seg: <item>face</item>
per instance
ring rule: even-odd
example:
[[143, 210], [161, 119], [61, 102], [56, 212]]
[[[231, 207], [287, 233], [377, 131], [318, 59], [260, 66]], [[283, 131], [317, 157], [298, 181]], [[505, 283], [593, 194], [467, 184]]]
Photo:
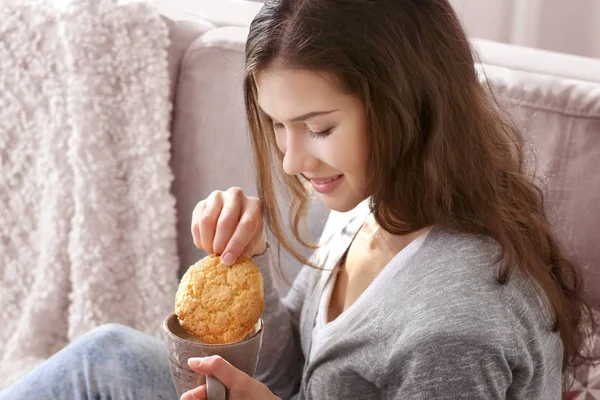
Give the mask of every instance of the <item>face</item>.
[[343, 93], [325, 76], [305, 70], [271, 68], [257, 73], [255, 77], [258, 91], [258, 103], [263, 112], [269, 116], [272, 121], [278, 147], [283, 154], [283, 171], [290, 175], [302, 175], [307, 178], [329, 208], [336, 211], [345, 212], [352, 209], [367, 197], [365, 187], [365, 173], [367, 154], [364, 108], [360, 100], [350, 95]]

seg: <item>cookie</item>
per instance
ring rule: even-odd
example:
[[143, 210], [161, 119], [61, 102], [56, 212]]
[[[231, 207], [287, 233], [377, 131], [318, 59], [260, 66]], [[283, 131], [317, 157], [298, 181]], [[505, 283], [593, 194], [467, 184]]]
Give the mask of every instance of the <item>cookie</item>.
[[220, 257], [216, 255], [210, 255], [191, 266], [182, 278], [177, 291], [175, 301], [175, 313], [181, 325], [189, 334], [202, 342], [210, 344], [219, 344], [240, 341], [253, 330], [261, 315], [264, 308], [263, 279], [259, 268], [250, 258], [241, 256], [233, 266], [226, 266], [220, 262]]

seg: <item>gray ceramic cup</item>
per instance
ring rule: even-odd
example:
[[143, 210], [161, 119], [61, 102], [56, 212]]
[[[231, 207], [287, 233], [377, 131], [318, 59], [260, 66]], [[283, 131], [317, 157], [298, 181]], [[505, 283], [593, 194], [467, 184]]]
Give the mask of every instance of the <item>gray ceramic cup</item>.
[[179, 397], [187, 391], [206, 383], [208, 400], [226, 400], [226, 390], [223, 384], [216, 378], [198, 374], [189, 367], [187, 362], [190, 357], [203, 357], [215, 355], [219, 355], [240, 370], [253, 377], [255, 372], [263, 331], [263, 323], [262, 318], [258, 321], [253, 331], [241, 341], [227, 344], [206, 344], [195, 340], [181, 327], [175, 314], [171, 313], [165, 320], [163, 324], [164, 338], [167, 351], [170, 370], [177, 393]]

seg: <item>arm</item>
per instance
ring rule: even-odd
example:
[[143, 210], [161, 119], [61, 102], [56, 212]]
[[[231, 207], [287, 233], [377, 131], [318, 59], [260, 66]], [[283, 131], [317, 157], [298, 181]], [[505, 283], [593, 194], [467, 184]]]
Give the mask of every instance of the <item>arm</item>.
[[306, 293], [313, 270], [308, 267], [303, 267], [298, 274], [292, 287], [286, 297], [282, 301], [275, 279], [273, 269], [277, 267], [274, 260], [277, 254], [268, 247], [265, 253], [253, 258], [254, 262], [260, 266], [264, 281], [265, 309], [262, 316], [265, 325], [256, 376], [258, 380], [264, 383], [278, 396], [284, 398], [289, 398], [298, 391], [304, 364], [304, 358], [300, 344], [299, 329], [300, 316]]
[[296, 393], [302, 374], [304, 361], [299, 338], [298, 330], [300, 315], [312, 271], [305, 268], [301, 271], [287, 300], [282, 301], [274, 279], [271, 252], [266, 244], [263, 222], [262, 204], [259, 199], [246, 196], [240, 188], [233, 187], [225, 191], [215, 191], [196, 205], [192, 217], [191, 231], [195, 245], [209, 253], [221, 255], [221, 262], [225, 265], [231, 265], [242, 255], [253, 256], [255, 263], [260, 266], [264, 281], [265, 308], [262, 315], [265, 324], [257, 368], [256, 377], [270, 387], [273, 392], [279, 396], [286, 398]]

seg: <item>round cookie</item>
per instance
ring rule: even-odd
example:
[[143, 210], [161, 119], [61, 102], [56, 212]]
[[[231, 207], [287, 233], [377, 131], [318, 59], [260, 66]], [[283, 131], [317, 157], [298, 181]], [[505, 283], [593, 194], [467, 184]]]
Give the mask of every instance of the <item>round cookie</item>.
[[262, 313], [264, 306], [263, 279], [258, 266], [248, 257], [241, 257], [231, 266], [226, 266], [220, 262], [220, 256], [210, 255], [191, 266], [182, 278], [177, 291], [175, 301], [175, 312], [181, 325], [188, 333], [204, 343], [215, 344], [229, 343], [242, 340], [245, 336], [253, 330]]

